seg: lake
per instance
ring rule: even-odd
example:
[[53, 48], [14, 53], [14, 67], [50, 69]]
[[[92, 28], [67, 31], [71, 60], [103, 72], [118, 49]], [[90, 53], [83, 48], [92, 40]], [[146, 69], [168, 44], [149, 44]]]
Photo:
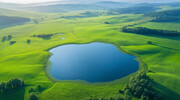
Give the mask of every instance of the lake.
[[51, 73], [54, 78], [61, 80], [84, 80], [90, 82], [106, 82], [116, 80], [128, 75], [138, 70], [139, 63], [135, 60], [136, 57], [120, 52], [115, 46], [111, 44], [101, 43], [92, 43], [88, 44], [70, 44], [64, 45], [51, 49], [50, 52], [54, 54], [50, 57], [50, 61], [52, 62], [51, 69]]

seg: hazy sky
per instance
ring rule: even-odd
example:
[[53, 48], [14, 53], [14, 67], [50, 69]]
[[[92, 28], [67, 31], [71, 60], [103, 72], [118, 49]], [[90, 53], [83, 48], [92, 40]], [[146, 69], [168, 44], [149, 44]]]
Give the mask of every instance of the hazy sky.
[[178, 2], [176, 1], [180, 2], [180, 0], [0, 0], [0, 2], [16, 3], [27, 3], [25, 4], [30, 3], [44, 2], [51, 1], [65, 1], [78, 2], [82, 2], [80, 3], [85, 2], [91, 2], [106, 1], [112, 1], [127, 2]]
[[0, 0], [0, 2], [4, 2], [13, 3], [34, 3], [41, 2], [54, 1], [62, 1], [60, 0]]

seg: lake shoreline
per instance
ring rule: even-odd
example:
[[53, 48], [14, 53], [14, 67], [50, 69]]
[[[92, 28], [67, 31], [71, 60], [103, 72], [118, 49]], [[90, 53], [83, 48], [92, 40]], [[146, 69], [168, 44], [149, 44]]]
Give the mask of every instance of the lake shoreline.
[[[117, 44], [112, 43], [102, 42], [96, 41], [96, 42], [80, 43], [67, 43], [55, 46], [46, 50], [49, 54], [49, 57], [47, 59], [45, 69], [46, 74], [49, 80], [55, 83], [62, 82], [70, 82], [82, 84], [95, 85], [116, 85], [124, 83], [122, 84], [124, 84], [128, 82], [130, 78], [131, 77], [135, 75], [135, 73], [136, 75], [138, 71], [144, 69], [146, 70], [146, 66], [147, 66], [141, 59], [141, 58], [136, 55], [133, 54], [125, 51]], [[50, 62], [49, 58], [50, 60], [50, 58], [53, 54], [50, 52], [48, 51], [50, 50], [57, 47], [70, 44], [89, 44], [91, 43], [105, 43], [114, 45], [118, 50], [119, 51], [125, 54], [131, 55], [136, 57], [136, 59], [135, 59], [138, 63], [139, 64], [138, 69], [136, 72], [130, 74], [123, 77], [122, 78], [111, 81], [105, 82], [90, 82], [83, 80], [61, 80], [57, 79], [52, 76], [50, 70], [51, 72], [51, 67], [53, 67], [49, 64]], [[122, 82], [120, 81], [122, 80], [124, 81]], [[123, 80], [128, 80], [126, 81]]]

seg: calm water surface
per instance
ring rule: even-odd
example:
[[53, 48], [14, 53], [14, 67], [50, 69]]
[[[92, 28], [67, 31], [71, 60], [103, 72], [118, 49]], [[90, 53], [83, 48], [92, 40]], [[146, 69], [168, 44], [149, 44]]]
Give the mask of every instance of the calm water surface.
[[137, 71], [139, 65], [134, 56], [128, 55], [123, 53], [119, 51], [118, 50], [114, 45], [102, 43], [92, 43], [88, 44], [70, 44], [57, 47], [50, 50], [50, 51], [54, 55], [49, 58], [52, 63], [51, 73], [54, 78], [61, 80], [84, 80], [90, 82], [104, 82], [111, 81], [122, 78], [123, 77]]

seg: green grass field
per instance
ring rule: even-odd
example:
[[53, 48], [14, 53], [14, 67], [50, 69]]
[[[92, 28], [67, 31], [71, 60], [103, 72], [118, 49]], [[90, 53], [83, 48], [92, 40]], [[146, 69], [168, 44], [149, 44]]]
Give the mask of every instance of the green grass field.
[[[145, 68], [152, 71], [147, 74], [155, 83], [154, 88], [158, 91], [162, 93], [164, 99], [169, 100], [174, 100], [180, 97], [180, 77], [180, 68], [179, 70], [180, 65], [179, 61], [180, 57], [180, 37], [171, 37], [138, 35], [138, 34], [120, 32], [120, 29], [124, 26], [142, 22], [149, 20], [151, 18], [146, 18], [139, 14], [135, 15], [136, 14], [116, 15], [95, 17], [78, 19], [63, 19], [58, 17], [61, 15], [55, 14], [42, 14], [38, 13], [26, 12], [23, 16], [32, 19], [36, 19], [40, 22], [36, 24], [32, 21], [22, 25], [4, 28], [0, 30], [0, 39], [4, 36], [11, 34], [13, 36], [12, 40], [18, 42], [13, 45], [9, 45], [9, 41], [0, 42], [0, 82], [7, 81], [12, 78], [18, 77], [19, 78], [24, 79], [26, 86], [24, 89], [21, 89], [7, 95], [0, 95], [0, 100], [12, 100], [12, 98], [17, 98], [14, 100], [28, 100], [28, 89], [32, 87], [35, 88], [39, 85], [41, 85], [43, 89], [37, 92], [40, 100], [83, 100], [90, 97], [98, 98], [103, 97], [107, 98], [110, 96], [114, 96], [118, 94], [118, 90], [121, 90], [130, 77], [134, 75], [135, 73], [127, 77], [110, 82], [104, 83], [95, 83], [93, 84], [85, 82], [76, 82], [54, 81], [48, 73], [49, 67], [47, 66], [50, 55], [48, 50], [54, 47], [65, 44], [78, 43], [101, 42], [114, 44], [126, 53], [134, 55], [141, 61], [146, 64], [140, 67], [140, 69]], [[156, 23], [148, 22], [137, 26], [141, 26], [151, 28], [171, 30], [176, 30], [180, 31], [179, 27], [180, 23]], [[64, 33], [64, 35], [54, 35], [51, 39], [47, 40], [41, 39], [43, 38], [31, 37], [35, 34], [50, 34], [53, 33]], [[31, 44], [27, 44], [27, 39], [31, 39]], [[11, 16], [14, 14], [9, 14], [4, 12], [4, 15]], [[152, 45], [147, 44], [147, 41], [152, 41]], [[22, 11], [16, 15], [18, 16], [22, 16]], [[62, 36], [66, 38], [65, 40], [61, 40]], [[110, 22], [110, 24], [104, 24], [104, 22]], [[39, 20], [44, 17], [46, 20]], [[137, 100], [137, 97], [132, 99]], [[123, 98], [124, 96], [122, 93], [121, 95]]]

